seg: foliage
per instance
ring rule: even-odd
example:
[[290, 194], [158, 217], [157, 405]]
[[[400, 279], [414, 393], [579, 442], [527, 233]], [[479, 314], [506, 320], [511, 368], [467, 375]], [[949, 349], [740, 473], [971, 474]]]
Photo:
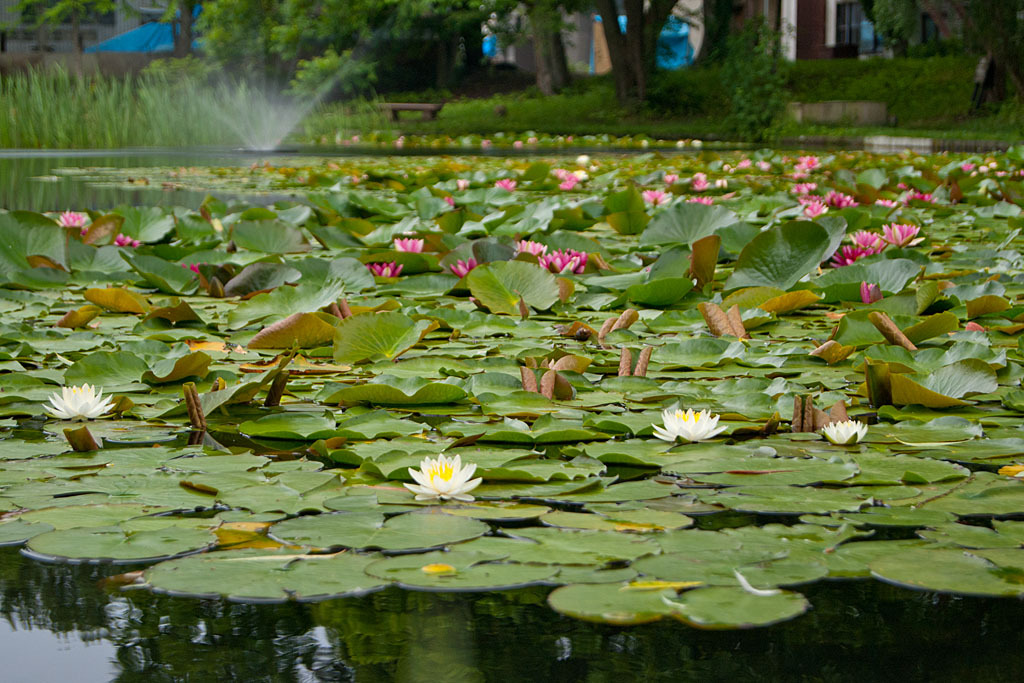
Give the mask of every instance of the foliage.
[[[749, 628], [795, 618], [808, 610], [822, 579], [879, 579], [909, 588], [969, 595], [1020, 596], [1024, 501], [1021, 376], [1024, 368], [1023, 148], [988, 157], [704, 151], [699, 155], [597, 155], [570, 164], [560, 156], [301, 159], [235, 168], [148, 168], [148, 179], [213, 193], [199, 207], [114, 207], [88, 211], [86, 230], [58, 226], [56, 212], [0, 211], [0, 351], [11, 358], [0, 378], [10, 425], [0, 452], [0, 542], [24, 546], [28, 556], [55, 562], [145, 563], [141, 587], [191, 596], [274, 601], [350, 598], [390, 587], [455, 591], [557, 584], [547, 603], [565, 616], [621, 625], [673, 620], [703, 628]], [[102, 385], [117, 410], [87, 424], [100, 449], [72, 454], [60, 439], [66, 425], [46, 417], [43, 404], [55, 387], [80, 382]], [[405, 486], [424, 459], [443, 452], [473, 464], [483, 481], [466, 505], [417, 502]], [[654, 436], [672, 406], [714, 412], [724, 433], [678, 446]], [[868, 425], [862, 442], [838, 446], [814, 433], [830, 407]], [[550, 250], [581, 250], [590, 257], [581, 271], [554, 272], [515, 246], [524, 237]], [[843, 243], [893, 242], [897, 223], [903, 238], [849, 266], [828, 267], [828, 257]], [[127, 171], [93, 169], [87, 179], [133, 187]], [[374, 278], [368, 264], [401, 263], [401, 275]], [[805, 221], [807, 201], [830, 203], [826, 215]], [[397, 237], [412, 233], [423, 251], [398, 251]], [[449, 266], [472, 259], [479, 265], [461, 278]], [[864, 301], [863, 284], [874, 283], [881, 298]], [[645, 205], [642, 190], [668, 200]]]
[[730, 106], [726, 126], [741, 138], [759, 141], [771, 138], [775, 133], [773, 129], [778, 123], [785, 105], [784, 87], [785, 79], [783, 58], [781, 52], [780, 35], [761, 20], [749, 23], [742, 32], [730, 38], [728, 46], [728, 53], [722, 73], [729, 96]]
[[299, 60], [290, 88], [291, 94], [319, 97], [326, 91], [333, 90], [345, 96], [350, 96], [366, 93], [367, 89], [376, 79], [372, 66], [363, 61], [353, 59], [351, 51], [339, 54], [329, 47], [323, 54], [309, 59]]

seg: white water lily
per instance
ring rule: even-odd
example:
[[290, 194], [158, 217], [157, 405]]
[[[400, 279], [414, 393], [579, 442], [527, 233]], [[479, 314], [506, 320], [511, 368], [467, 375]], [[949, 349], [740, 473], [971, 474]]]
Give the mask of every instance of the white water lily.
[[447, 500], [451, 499], [468, 502], [475, 498], [467, 493], [480, 485], [482, 478], [470, 479], [476, 470], [476, 464], [471, 463], [463, 466], [459, 455], [449, 458], [442, 454], [435, 459], [425, 458], [422, 462], [419, 470], [409, 469], [410, 474], [418, 484], [403, 484], [416, 495], [416, 500], [429, 500], [434, 499]]
[[858, 443], [863, 439], [867, 432], [867, 426], [861, 422], [852, 420], [848, 420], [843, 422], [834, 422], [827, 425], [820, 430], [823, 437], [832, 443], [838, 445], [850, 445]]
[[50, 405], [46, 406], [47, 411], [54, 417], [65, 420], [87, 420], [97, 418], [111, 409], [114, 404], [110, 399], [104, 399], [101, 391], [88, 384], [79, 386], [63, 387], [61, 393], [53, 393], [50, 398]]
[[717, 427], [719, 416], [713, 415], [705, 409], [696, 414], [692, 409], [685, 411], [676, 407], [667, 409], [662, 414], [664, 426], [654, 425], [654, 435], [658, 438], [668, 441], [676, 441], [678, 437], [688, 442], [695, 442], [709, 439], [724, 431], [726, 427]]

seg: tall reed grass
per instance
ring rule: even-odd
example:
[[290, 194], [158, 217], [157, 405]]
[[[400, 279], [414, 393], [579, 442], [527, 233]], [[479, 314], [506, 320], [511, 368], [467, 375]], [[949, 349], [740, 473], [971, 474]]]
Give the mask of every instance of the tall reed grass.
[[194, 78], [147, 74], [141, 76], [120, 78], [73, 74], [60, 67], [35, 70], [0, 78], [0, 148], [92, 148], [214, 146], [253, 146], [258, 140], [271, 147], [276, 133], [282, 138], [312, 106], [285, 100], [242, 82], [214, 84]]

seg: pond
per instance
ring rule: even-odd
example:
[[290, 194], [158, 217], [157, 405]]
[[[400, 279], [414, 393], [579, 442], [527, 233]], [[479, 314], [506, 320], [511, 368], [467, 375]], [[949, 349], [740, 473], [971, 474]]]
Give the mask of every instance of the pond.
[[535, 681], [628, 680], [702, 681], [715, 680], [1018, 680], [1024, 666], [1019, 604], [1009, 607], [999, 600], [911, 592], [872, 581], [820, 584], [807, 592], [816, 609], [797, 621], [752, 631], [702, 631], [673, 622], [624, 628], [582, 622], [555, 614], [544, 603], [544, 588], [481, 594], [410, 592], [393, 589], [361, 598], [349, 598], [313, 604], [257, 605], [158, 596], [142, 591], [120, 593], [104, 589], [100, 581], [111, 573], [107, 568], [36, 563], [7, 548], [0, 555], [0, 650], [5, 663], [5, 680], [214, 681], [503, 681], [527, 677]]
[[[1024, 429], [1024, 293], [1022, 149], [995, 156], [793, 155], [775, 151], [504, 156], [253, 155], [200, 151], [1, 158], [0, 269], [0, 512], [0, 606], [9, 624], [0, 642], [13, 681], [76, 674], [90, 680], [502, 680], [528, 675], [536, 680], [1017, 679], [1024, 673]], [[57, 388], [101, 386], [107, 402], [73, 393], [46, 402]]]

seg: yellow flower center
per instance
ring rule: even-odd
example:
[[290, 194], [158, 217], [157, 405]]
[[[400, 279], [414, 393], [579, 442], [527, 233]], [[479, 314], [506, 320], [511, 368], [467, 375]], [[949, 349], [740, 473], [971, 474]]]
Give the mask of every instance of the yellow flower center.
[[676, 410], [675, 415], [676, 419], [680, 420], [684, 422], [697, 422], [697, 413], [688, 413], [681, 410]]
[[431, 469], [430, 475], [441, 479], [448, 482], [452, 477], [454, 472], [451, 462], [437, 462]]

